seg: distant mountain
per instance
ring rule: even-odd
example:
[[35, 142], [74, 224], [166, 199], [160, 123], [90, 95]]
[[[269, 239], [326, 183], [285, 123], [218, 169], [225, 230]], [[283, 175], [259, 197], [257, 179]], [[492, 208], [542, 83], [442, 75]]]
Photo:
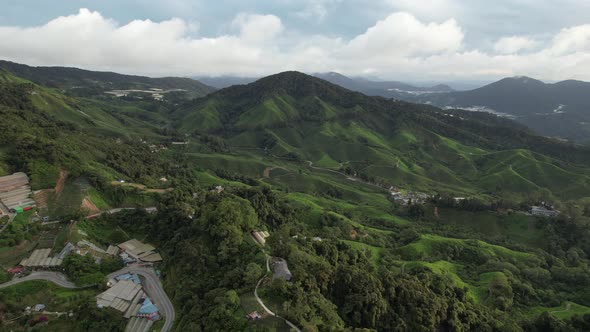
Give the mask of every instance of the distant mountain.
[[406, 99], [416, 102], [427, 103], [442, 107], [463, 108], [475, 110], [482, 110], [506, 116], [512, 117], [542, 135], [559, 137], [576, 141], [590, 141], [590, 83], [571, 80], [550, 84], [528, 77], [520, 76], [503, 79], [475, 90], [445, 93], [425, 94]]
[[374, 81], [363, 78], [351, 78], [335, 72], [330, 72], [326, 73], [317, 73], [312, 75], [351, 90], [356, 91], [372, 96], [380, 96], [388, 98], [395, 98], [400, 99], [409, 98], [413, 96], [427, 93], [444, 92], [448, 92], [455, 91], [447, 85], [441, 84], [430, 87], [419, 87], [404, 83], [395, 81]]
[[212, 87], [219, 89], [225, 88], [234, 85], [239, 85], [248, 84], [254, 82], [260, 78], [246, 77], [228, 76], [208, 77], [196, 77], [196, 79], [205, 84]]
[[140, 90], [157, 89], [168, 90], [175, 89], [186, 90], [187, 98], [201, 97], [216, 90], [213, 88], [193, 79], [180, 77], [172, 77], [154, 78], [142, 76], [126, 75], [110, 72], [92, 71], [68, 67], [34, 67], [7, 61], [0, 60], [0, 69], [8, 71], [19, 77], [26, 79], [35, 83], [50, 87], [62, 89], [70, 95], [81, 96], [90, 96], [101, 95], [110, 90]]
[[[321, 79], [296, 72], [287, 72], [266, 77], [248, 85], [233, 86], [192, 101], [170, 114], [174, 127], [183, 133], [209, 140], [216, 136], [228, 146], [249, 151], [262, 151], [283, 159], [301, 162], [305, 161], [337, 168], [347, 164], [347, 170], [378, 182], [393, 183], [421, 188], [464, 193], [524, 193], [548, 191], [571, 197], [590, 189], [590, 172], [576, 170], [574, 165], [590, 162], [590, 151], [552, 139], [536, 136], [522, 126], [510, 120], [479, 112], [441, 110], [434, 107], [378, 97], [371, 97], [344, 88]], [[557, 177], [564, 182], [548, 181]]]

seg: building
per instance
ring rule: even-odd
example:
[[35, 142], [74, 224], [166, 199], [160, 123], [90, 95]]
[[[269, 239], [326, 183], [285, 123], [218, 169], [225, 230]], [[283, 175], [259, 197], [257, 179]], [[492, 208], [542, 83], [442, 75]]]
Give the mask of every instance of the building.
[[266, 231], [252, 231], [251, 234], [254, 240], [262, 246], [264, 246], [266, 242], [266, 238], [269, 237], [270, 234]]
[[68, 241], [60, 253], [57, 257], [62, 260], [65, 259], [66, 256], [73, 251], [74, 247], [74, 245]]
[[16, 274], [14, 275], [22, 273], [25, 269], [23, 266], [16, 266], [18, 267], [14, 267], [6, 271], [9, 273], [14, 274]]
[[278, 278], [284, 279], [286, 281], [291, 281], [292, 279], [292, 275], [288, 267], [287, 261], [282, 258], [275, 258], [273, 262], [273, 269], [274, 273], [272, 279], [274, 280]]
[[29, 258], [23, 259], [20, 263], [21, 266], [26, 267], [43, 267], [43, 268], [60, 266], [62, 264], [63, 260], [58, 257], [49, 257], [50, 252], [51, 254], [51, 249], [37, 249], [32, 252]]
[[141, 304], [141, 306], [137, 312], [136, 315], [138, 317], [145, 318], [151, 320], [156, 320], [160, 318], [157, 306], [152, 303], [152, 302], [149, 298], [145, 298]]
[[0, 201], [9, 211], [19, 213], [32, 209], [36, 206], [35, 202], [31, 197], [32, 193], [29, 184], [29, 178], [25, 173], [19, 172], [8, 176], [0, 177]]
[[530, 213], [536, 216], [553, 217], [557, 216], [560, 212], [556, 210], [550, 210], [548, 209], [544, 206], [532, 206]]
[[113, 285], [113, 286], [104, 292], [96, 296], [97, 302], [98, 308], [111, 307], [121, 312], [126, 313], [132, 304], [136, 303], [143, 295], [142, 287], [141, 284], [137, 284], [130, 280], [121, 280]]
[[258, 320], [262, 318], [262, 316], [257, 312], [259, 311], [254, 311], [246, 315], [246, 318], [249, 320]]
[[119, 254], [119, 248], [117, 246], [109, 245], [109, 246], [106, 251], [106, 254], [111, 256], [115, 256]]
[[151, 263], [163, 261], [160, 254], [155, 252], [155, 247], [141, 242], [136, 239], [132, 239], [118, 245], [122, 252], [129, 256], [128, 257], [132, 258], [137, 261], [147, 262]]
[[91, 254], [94, 258], [98, 259], [102, 259], [107, 257], [108, 256], [106, 251], [93, 243], [89, 241], [85, 240], [80, 240], [77, 244], [78, 248], [77, 253], [81, 255]]

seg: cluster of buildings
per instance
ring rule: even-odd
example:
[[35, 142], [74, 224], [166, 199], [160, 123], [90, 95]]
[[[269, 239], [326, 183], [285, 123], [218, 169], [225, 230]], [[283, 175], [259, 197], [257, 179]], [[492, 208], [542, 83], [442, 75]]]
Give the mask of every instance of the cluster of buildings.
[[8, 176], [0, 177], [0, 202], [10, 213], [20, 213], [32, 209], [36, 206], [35, 201], [31, 198], [32, 194], [28, 176], [24, 173], [20, 172]]
[[158, 308], [152, 301], [143, 290], [141, 280], [137, 274], [126, 273], [117, 276], [110, 280], [107, 284], [110, 288], [104, 292], [96, 296], [97, 305], [100, 309], [110, 307], [123, 313], [125, 318], [130, 320], [126, 330], [135, 331], [148, 331], [154, 321], [161, 319]]
[[408, 191], [402, 191], [392, 187], [390, 188], [391, 198], [395, 203], [403, 205], [416, 204], [424, 204], [432, 197], [428, 194], [420, 192]]
[[121, 90], [116, 90], [106, 91], [105, 94], [109, 94], [118, 97], [123, 97], [133, 93], [138, 94], [142, 94], [147, 95], [152, 98], [156, 100], [163, 100], [165, 94], [172, 92], [187, 91], [184, 89], [171, 89], [165, 90], [158, 88], [150, 88], [146, 90], [135, 89]]
[[14, 274], [18, 274], [28, 269], [46, 269], [61, 266], [66, 256], [72, 252], [81, 255], [91, 254], [98, 262], [106, 258], [119, 256], [125, 264], [136, 263], [151, 264], [162, 261], [161, 254], [154, 252], [155, 248], [149, 244], [145, 244], [135, 239], [133, 239], [122, 243], [117, 246], [111, 245], [105, 250], [91, 242], [86, 240], [81, 240], [74, 244], [68, 242], [58, 254], [50, 256], [52, 249], [35, 249], [28, 258], [23, 259], [18, 266], [8, 271]]

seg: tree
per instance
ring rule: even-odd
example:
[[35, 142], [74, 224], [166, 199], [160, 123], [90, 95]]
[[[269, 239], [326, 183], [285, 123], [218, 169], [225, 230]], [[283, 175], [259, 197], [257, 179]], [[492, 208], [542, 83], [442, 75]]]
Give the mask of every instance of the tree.
[[255, 285], [262, 276], [263, 274], [263, 269], [261, 268], [259, 264], [253, 263], [249, 263], [246, 267], [245, 271], [244, 272], [244, 282], [248, 285]]

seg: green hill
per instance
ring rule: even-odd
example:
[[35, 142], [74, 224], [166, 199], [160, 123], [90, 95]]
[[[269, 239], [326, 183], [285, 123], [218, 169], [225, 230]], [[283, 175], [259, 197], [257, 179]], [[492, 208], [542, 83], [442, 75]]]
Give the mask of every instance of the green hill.
[[310, 161], [315, 165], [354, 174], [372, 182], [431, 191], [488, 196], [502, 196], [507, 194], [517, 197], [530, 192], [549, 193], [568, 199], [581, 197], [590, 190], [590, 149], [538, 136], [511, 121], [486, 114], [467, 112], [449, 112], [432, 107], [366, 96], [298, 72], [286, 72], [261, 79], [249, 85], [233, 86], [186, 104], [171, 114], [178, 130], [196, 137], [211, 135], [220, 137], [235, 151], [266, 151], [267, 155], [301, 162]]
[[142, 76], [126, 75], [110, 72], [91, 71], [76, 68], [62, 67], [34, 67], [7, 61], [0, 60], [0, 69], [8, 71], [21, 78], [49, 87], [63, 90], [68, 94], [78, 96], [103, 96], [105, 91], [116, 90], [141, 89], [146, 90], [155, 88], [158, 89], [179, 89], [186, 90], [187, 97], [191, 98], [203, 96], [216, 90], [194, 79], [179, 77], [172, 77], [154, 78]]
[[[47, 195], [48, 212], [66, 221], [75, 218], [84, 197], [92, 200], [99, 209], [157, 205], [157, 213], [134, 210], [54, 226], [61, 243], [83, 236], [104, 245], [134, 236], [157, 246], [165, 262], [158, 266], [164, 287], [177, 309], [174, 331], [248, 331], [265, 327], [244, 319], [245, 313], [260, 309], [252, 299], [254, 287], [271, 309], [307, 331], [368, 329], [426, 331], [545, 331], [552, 324], [564, 330], [588, 330], [588, 317], [579, 317], [590, 312], [589, 225], [590, 154], [588, 148], [539, 137], [511, 121], [485, 114], [454, 111], [366, 96], [293, 71], [268, 77], [246, 86], [231, 87], [182, 104], [141, 99], [81, 97], [0, 70], [0, 175], [22, 170], [31, 176], [33, 190], [55, 187], [56, 177], [69, 174], [59, 195]], [[45, 226], [27, 222], [33, 211], [20, 215], [0, 238], [8, 247], [0, 248], [0, 259], [6, 267], [18, 263], [15, 253], [32, 248], [42, 239], [37, 232]], [[446, 193], [487, 200], [486, 205], [474, 200], [455, 201], [451, 195], [436, 196], [423, 205], [402, 206], [391, 202], [389, 185], [435, 193]], [[264, 275], [266, 254], [286, 259], [294, 281], [259, 282]], [[563, 213], [557, 218], [540, 218], [522, 213], [520, 203], [554, 199]], [[251, 230], [269, 230], [264, 252], [252, 239]], [[6, 307], [18, 318], [23, 311], [11, 305]]]

